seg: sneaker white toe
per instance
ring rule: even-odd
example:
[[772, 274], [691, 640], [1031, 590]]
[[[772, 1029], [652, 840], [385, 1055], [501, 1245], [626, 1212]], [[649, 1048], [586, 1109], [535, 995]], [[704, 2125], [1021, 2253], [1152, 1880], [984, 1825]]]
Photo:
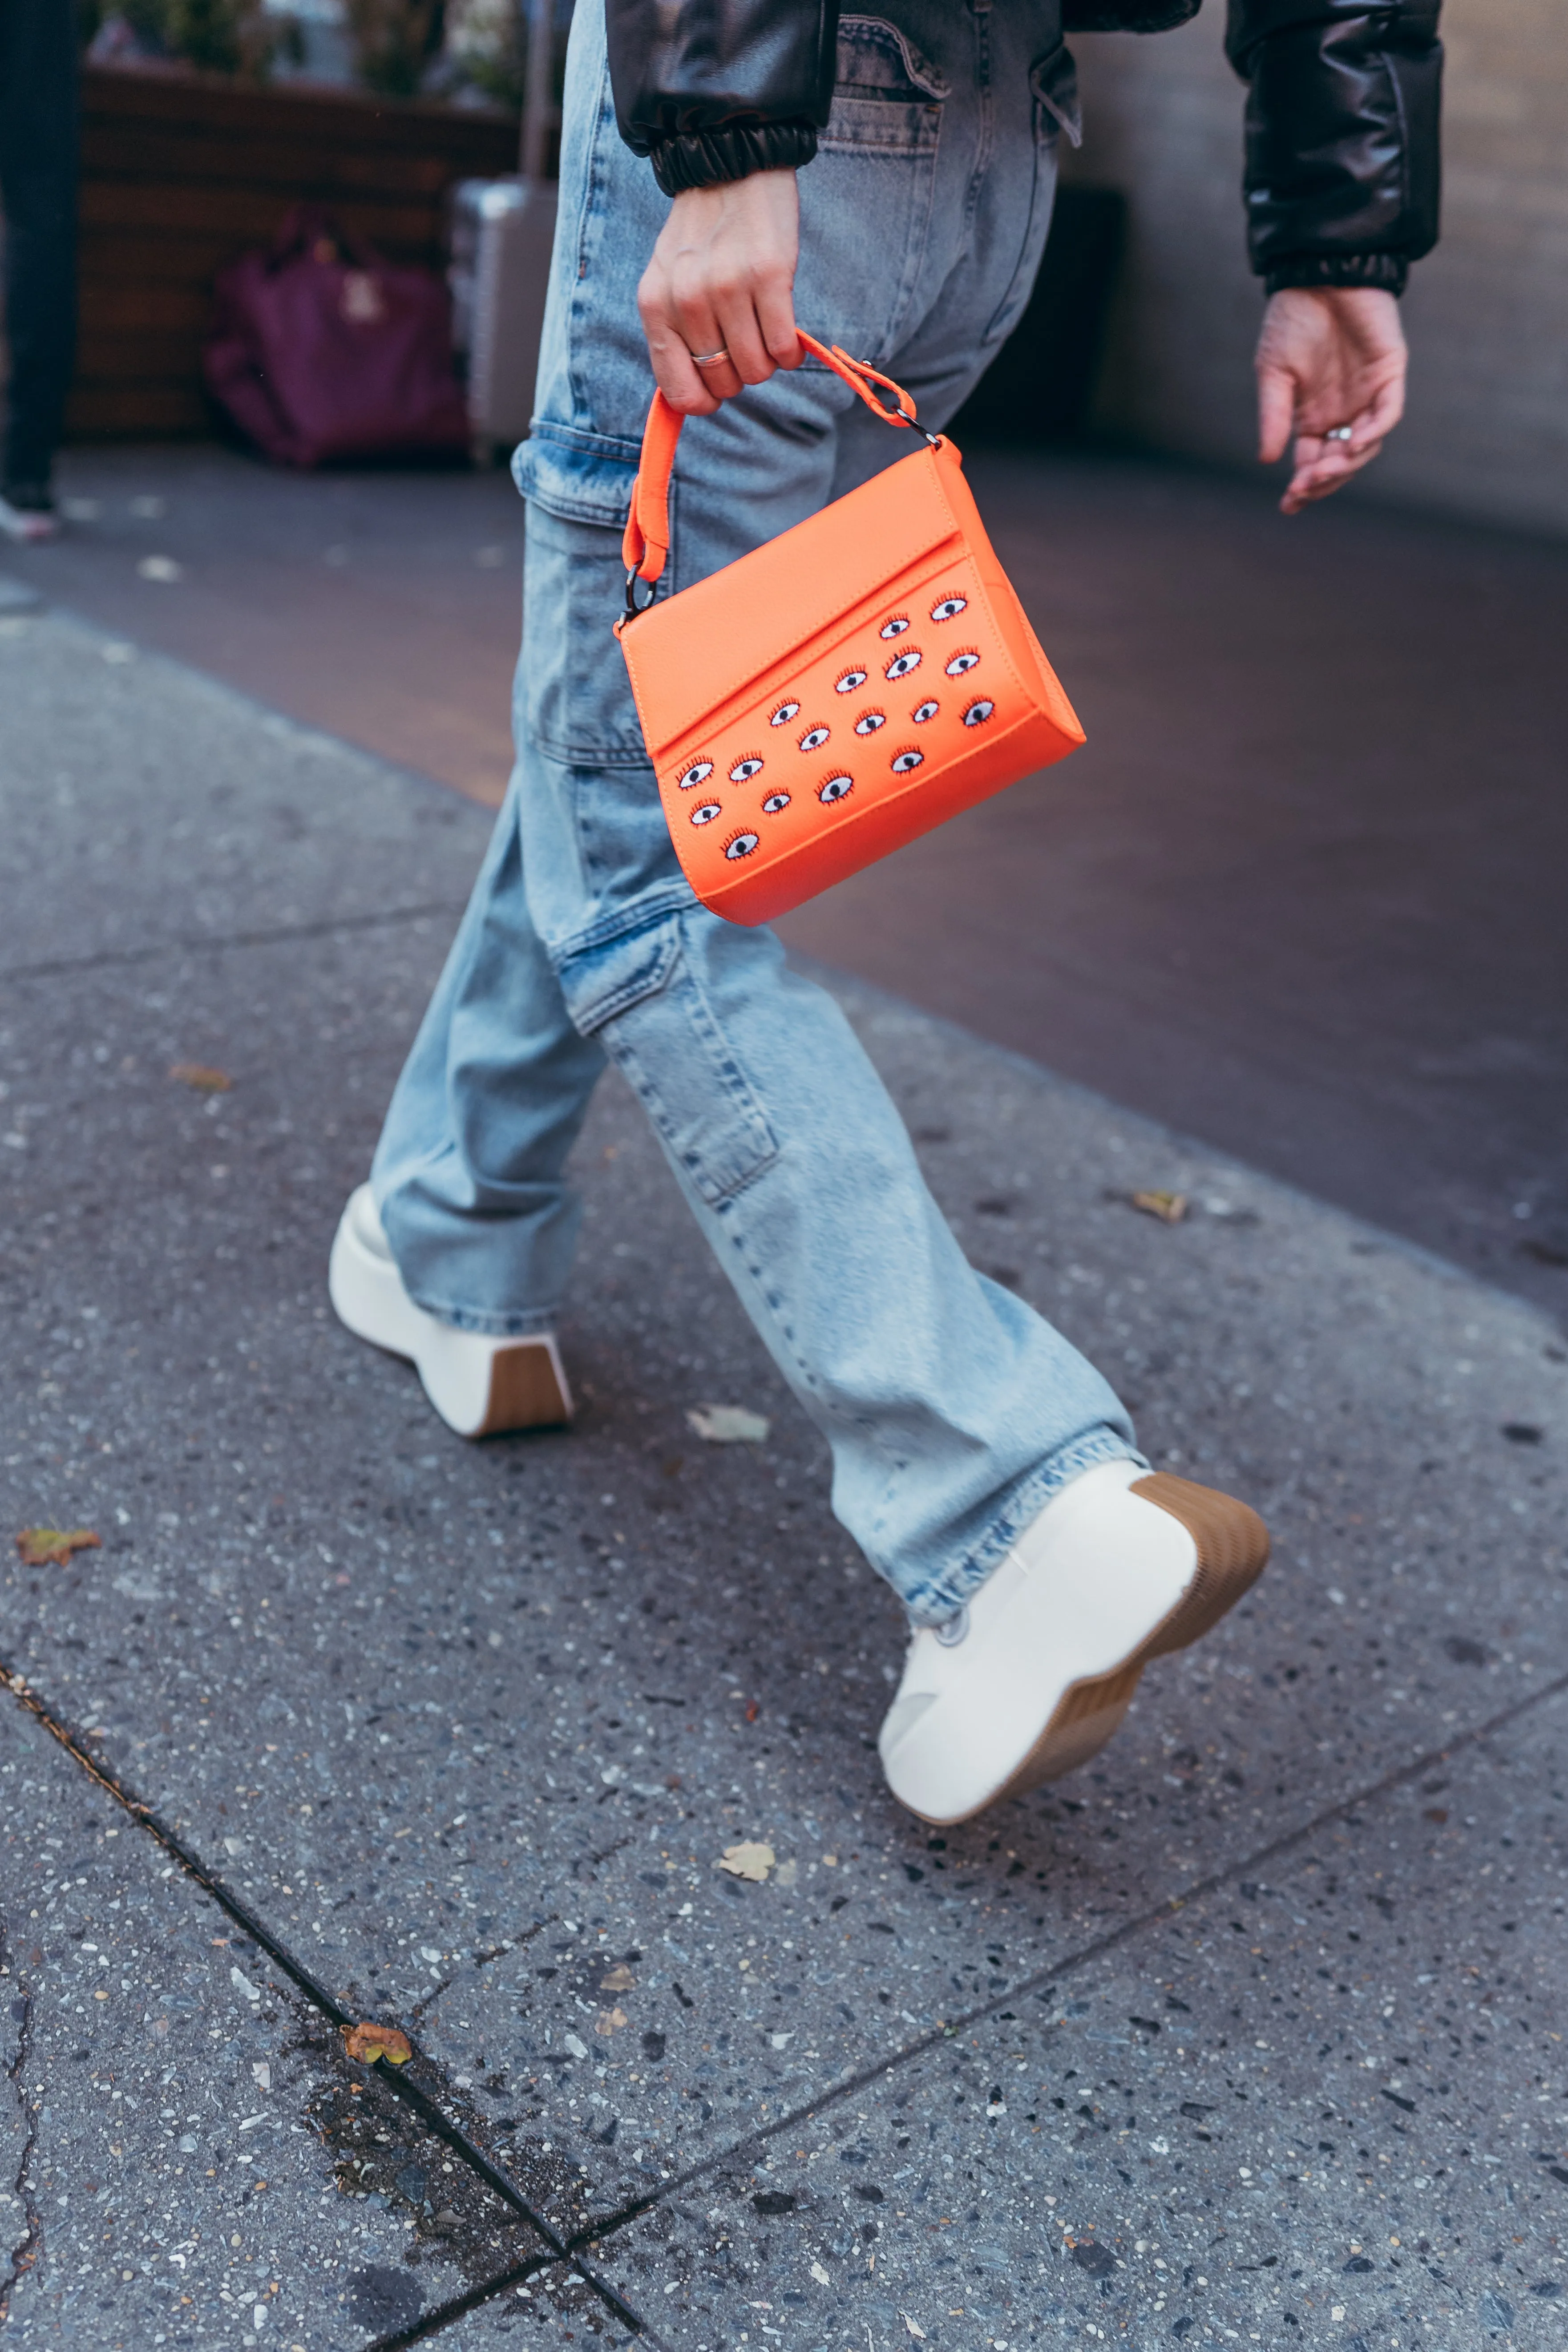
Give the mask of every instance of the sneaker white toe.
[[959, 1639], [922, 1628], [913, 1634], [899, 1693], [882, 1727], [879, 1750], [894, 1796], [922, 1818], [941, 1824], [966, 1820], [998, 1800], [1071, 1771], [1097, 1751], [1119, 1727], [1148, 1658], [1197, 1638], [1253, 1581], [1267, 1559], [1268, 1536], [1256, 1514], [1234, 1499], [1121, 1460], [1094, 1466], [1055, 1496], [970, 1601]]

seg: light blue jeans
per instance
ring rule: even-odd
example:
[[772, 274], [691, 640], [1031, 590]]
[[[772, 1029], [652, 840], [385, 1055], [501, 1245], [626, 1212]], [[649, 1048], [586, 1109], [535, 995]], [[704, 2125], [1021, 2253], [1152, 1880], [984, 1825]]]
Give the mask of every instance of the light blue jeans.
[[[524, 628], [515, 693], [516, 768], [482, 873], [390, 1108], [372, 1176], [392, 1248], [412, 1297], [441, 1318], [488, 1334], [551, 1328], [563, 1311], [579, 1214], [565, 1163], [607, 1056], [642, 1101], [685, 1197], [773, 1359], [831, 1448], [836, 1516], [920, 1622], [952, 1614], [1057, 1489], [1091, 1464], [1134, 1452], [1129, 1418], [1103, 1378], [1029, 1307], [970, 1267], [924, 1185], [902, 1123], [837, 1005], [787, 966], [770, 932], [731, 926], [697, 904], [670, 846], [612, 624], [624, 602], [619, 542], [652, 385], [634, 297], [667, 204], [615, 130], [598, 0], [579, 0], [568, 63], [559, 222], [532, 436], [514, 461], [528, 512]], [[889, 16], [844, 18], [833, 121], [801, 184], [804, 236], [795, 303], [801, 322], [896, 375], [934, 425], [952, 415], [1027, 299], [1049, 220], [1058, 127], [1077, 120], [1054, 0], [894, 0]], [[906, 438], [878, 421], [832, 373], [809, 364], [685, 426], [676, 467], [669, 593], [765, 541], [907, 452]]]

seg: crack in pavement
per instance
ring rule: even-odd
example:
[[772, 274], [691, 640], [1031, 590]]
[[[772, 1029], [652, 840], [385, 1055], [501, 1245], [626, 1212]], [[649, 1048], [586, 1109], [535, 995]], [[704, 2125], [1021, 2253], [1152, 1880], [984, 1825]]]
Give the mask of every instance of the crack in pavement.
[[323, 918], [318, 921], [169, 940], [144, 946], [78, 958], [65, 958], [9, 968], [0, 967], [0, 982], [13, 983], [142, 965], [177, 955], [195, 952], [211, 953], [363, 933], [437, 916], [459, 917], [467, 901], [454, 898], [426, 902], [355, 916]]
[[[216, 1877], [176, 1832], [90, 1753], [82, 1741], [29, 1685], [25, 1675], [0, 1658], [0, 1682], [104, 1791], [119, 1803], [247, 1934], [308, 2000], [341, 2032], [358, 2021], [223, 1881]], [[446, 2145], [469, 2167], [510, 2210], [525, 2221], [556, 2257], [568, 2263], [623, 2324], [640, 2335], [649, 2332], [607, 2282], [600, 2279], [572, 2252], [584, 2237], [564, 2241], [547, 2219], [534, 2209], [513, 2182], [405, 2072], [378, 2058], [370, 2069]]]
[[[1188, 1906], [1288, 1853], [1299, 1851], [1322, 1832], [1493, 1737], [1568, 1691], [1568, 1671], [1531, 1693], [1317, 1811], [1309, 1821], [1148, 1906], [1124, 1922], [867, 2067], [862, 2068], [769, 2124], [660, 2182], [654, 2189], [563, 2240], [507, 2177], [417, 2084], [381, 2059], [373, 2069], [511, 2210], [528, 2221], [551, 2251], [514, 2265], [365, 2347], [365, 2352], [402, 2352], [560, 2260], [634, 2333], [658, 2347], [661, 2338], [582, 2257], [667, 2200], [722, 2166], [731, 2166], [999, 2012], [1004, 2004], [1031, 1995], [1046, 1997], [1068, 1976], [1080, 1972]], [[100, 1763], [30, 1686], [25, 1676], [0, 1661], [0, 1681], [39, 1721], [93, 1780], [121, 1804], [246, 1931], [316, 2008], [342, 2029], [353, 2021], [321, 1984], [150, 1808]]]
[[[42, 2220], [31, 2193], [28, 2173], [37, 2137], [35, 2110], [29, 2107], [25, 2076], [30, 2044], [32, 1998], [25, 1990], [17, 1996], [22, 2013], [18, 2020], [17, 2054], [7, 2074], [22, 2120], [23, 2138], [16, 2176], [11, 2185], [11, 2198], [22, 2206], [26, 2225], [25, 2232], [10, 2260], [5, 2277], [0, 2278], [0, 2326], [8, 2320], [12, 2294], [37, 2259], [42, 2244]], [[6, 1951], [5, 1923], [0, 1919], [0, 1957]], [[3, 1972], [17, 1981], [8, 1966]]]

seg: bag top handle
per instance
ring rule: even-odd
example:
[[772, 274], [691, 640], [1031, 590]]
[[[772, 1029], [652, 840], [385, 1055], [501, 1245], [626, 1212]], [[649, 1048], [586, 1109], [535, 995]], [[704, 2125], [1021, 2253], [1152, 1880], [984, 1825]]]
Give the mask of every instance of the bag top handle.
[[[656, 391], [645, 430], [639, 464], [623, 541], [623, 556], [626, 568], [626, 611], [628, 617], [647, 607], [636, 602], [636, 582], [640, 579], [651, 591], [666, 568], [669, 546], [668, 488], [676, 450], [684, 419], [659, 391]], [[919, 425], [914, 400], [892, 378], [855, 359], [837, 345], [828, 348], [804, 331], [797, 331], [800, 342], [826, 365], [840, 375], [878, 415], [892, 426], [915, 428], [934, 447], [938, 439]], [[882, 386], [895, 397], [895, 408], [872, 387]]]

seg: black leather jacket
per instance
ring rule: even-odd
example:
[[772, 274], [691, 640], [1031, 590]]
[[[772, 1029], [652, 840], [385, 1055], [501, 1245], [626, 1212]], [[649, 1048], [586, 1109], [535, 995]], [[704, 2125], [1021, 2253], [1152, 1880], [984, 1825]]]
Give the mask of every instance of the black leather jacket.
[[[1270, 292], [1287, 286], [1370, 285], [1402, 292], [1409, 264], [1436, 244], [1438, 220], [1440, 47], [1435, 0], [1227, 0], [1226, 55], [1247, 85], [1244, 193], [1250, 262]], [[811, 161], [830, 110], [835, 77], [838, 0], [606, 0], [611, 76], [621, 134], [637, 153], [648, 157], [666, 194]], [[1201, 0], [1063, 0], [1063, 30], [1161, 30], [1194, 16]]]

